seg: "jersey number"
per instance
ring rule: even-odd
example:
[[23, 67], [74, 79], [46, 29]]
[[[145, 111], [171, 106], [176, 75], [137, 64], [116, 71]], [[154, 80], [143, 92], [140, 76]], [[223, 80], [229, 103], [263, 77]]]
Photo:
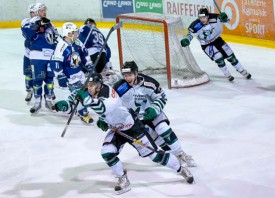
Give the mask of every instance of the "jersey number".
[[104, 38], [102, 34], [98, 32], [94, 31], [93, 30], [93, 35], [94, 37], [93, 42], [95, 43], [99, 43], [101, 45], [105, 44], [104, 43]]

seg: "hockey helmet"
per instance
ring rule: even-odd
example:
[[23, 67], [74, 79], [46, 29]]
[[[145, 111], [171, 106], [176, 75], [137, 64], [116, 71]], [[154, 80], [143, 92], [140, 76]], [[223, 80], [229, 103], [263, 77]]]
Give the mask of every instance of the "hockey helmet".
[[199, 18], [200, 17], [209, 16], [209, 12], [207, 8], [201, 8], [198, 13]]
[[131, 72], [136, 73], [138, 73], [138, 67], [136, 63], [134, 62], [136, 61], [128, 61], [124, 62], [122, 69], [122, 74], [125, 73]]
[[28, 13], [35, 12], [35, 4], [30, 4], [28, 7]]
[[39, 10], [43, 9], [47, 10], [47, 8], [45, 4], [39, 2], [35, 4], [34, 8], [34, 12], [38, 13]]
[[89, 79], [89, 82], [92, 82], [97, 84], [98, 83], [102, 84], [103, 83], [103, 79], [101, 74], [97, 73], [93, 73]]
[[89, 25], [89, 23], [93, 23], [96, 27], [96, 23], [95, 20], [91, 18], [87, 18], [84, 23], [84, 25], [88, 25], [87, 24]]
[[62, 27], [62, 35], [63, 37], [68, 36], [69, 33], [73, 33], [72, 34], [75, 32], [78, 32], [78, 28], [75, 24], [70, 22], [67, 22], [63, 24]]

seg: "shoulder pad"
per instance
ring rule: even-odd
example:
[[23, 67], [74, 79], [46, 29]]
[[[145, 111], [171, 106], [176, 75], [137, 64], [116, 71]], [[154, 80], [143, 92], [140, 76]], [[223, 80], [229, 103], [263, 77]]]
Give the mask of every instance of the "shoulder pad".
[[197, 19], [191, 23], [188, 29], [190, 32], [195, 33], [203, 27], [203, 24], [199, 21], [201, 20]]
[[143, 85], [146, 87], [151, 88], [155, 90], [159, 87], [159, 82], [153, 78], [144, 74], [139, 73], [139, 76], [143, 77], [144, 81], [143, 80]]
[[114, 88], [119, 95], [120, 96], [121, 96], [127, 92], [130, 88], [129, 84], [123, 79], [121, 80], [116, 83], [115, 82]]
[[111, 87], [107, 85], [103, 84], [101, 85], [104, 87], [101, 88], [98, 94], [98, 98], [102, 98], [101, 97], [105, 98], [109, 98], [110, 96], [110, 91]]
[[21, 23], [21, 27], [22, 27], [29, 23], [30, 22], [30, 18], [27, 18], [23, 19]]

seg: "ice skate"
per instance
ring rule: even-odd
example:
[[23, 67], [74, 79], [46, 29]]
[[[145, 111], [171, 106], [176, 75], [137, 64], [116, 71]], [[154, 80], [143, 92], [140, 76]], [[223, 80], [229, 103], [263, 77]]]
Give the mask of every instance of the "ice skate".
[[127, 172], [128, 171], [124, 170], [124, 175], [120, 176], [122, 177], [116, 177], [118, 178], [118, 182], [115, 187], [115, 191], [117, 195], [127, 192], [131, 190], [130, 185], [130, 183], [127, 177]]
[[239, 72], [247, 79], [249, 79], [253, 76], [251, 74], [247, 72], [248, 71], [244, 69], [242, 72]]
[[55, 110], [55, 106], [53, 100], [51, 96], [48, 96], [44, 95], [45, 101], [45, 107], [50, 110], [53, 111], [51, 110]]
[[88, 124], [93, 123], [93, 119], [88, 115], [82, 115], [84, 116], [79, 115], [80, 119], [85, 123]]
[[25, 101], [28, 102], [32, 99], [33, 93], [32, 89], [26, 89], [27, 95], [25, 98]]
[[182, 166], [181, 166], [180, 170], [177, 172], [182, 176], [183, 176], [186, 183], [191, 184], [194, 182], [194, 179], [190, 171], [186, 168]]
[[188, 167], [195, 167], [197, 166], [194, 160], [191, 155], [187, 155], [186, 153], [182, 152], [180, 152], [180, 153], [176, 155], [176, 156], [182, 166], [185, 162], [186, 163]]
[[34, 105], [30, 110], [31, 113], [36, 113], [41, 107], [41, 96], [37, 97], [35, 97], [35, 104]]
[[230, 75], [230, 76], [227, 77], [230, 82], [234, 81], [234, 77]]

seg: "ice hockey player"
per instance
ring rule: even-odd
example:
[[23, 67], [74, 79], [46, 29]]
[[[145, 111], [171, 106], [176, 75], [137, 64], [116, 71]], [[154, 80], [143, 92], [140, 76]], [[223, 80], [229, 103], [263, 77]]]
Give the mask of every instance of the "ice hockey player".
[[227, 77], [229, 81], [233, 81], [234, 78], [229, 71], [224, 60], [227, 59], [236, 70], [247, 79], [251, 79], [251, 74], [245, 69], [243, 67], [236, 57], [234, 53], [230, 47], [221, 37], [222, 32], [223, 30], [222, 23], [227, 23], [229, 20], [227, 14], [223, 12], [219, 14], [209, 13], [208, 8], [200, 8], [198, 15], [200, 17], [191, 23], [188, 29], [188, 35], [181, 40], [181, 44], [184, 48], [189, 45], [195, 34], [196, 34], [199, 41], [202, 49], [205, 53], [211, 60], [216, 62], [220, 70], [221, 70], [225, 77]]
[[164, 91], [160, 86], [159, 82], [154, 79], [153, 78], [138, 72], [138, 67], [135, 61], [126, 61], [123, 66], [122, 71], [123, 79], [117, 82], [114, 86], [114, 88], [122, 100], [124, 106], [135, 111], [139, 118], [145, 125], [150, 127], [153, 130], [150, 130], [151, 135], [156, 143], [158, 145], [164, 150], [170, 149], [173, 154], [177, 156], [178, 159], [181, 164], [187, 164], [187, 166], [192, 167], [196, 166], [192, 156], [188, 155], [183, 151], [180, 143], [176, 135], [170, 126], [169, 120], [163, 111], [167, 101], [166, 95]]
[[33, 76], [33, 85], [35, 101], [34, 106], [30, 110], [31, 113], [35, 113], [41, 108], [41, 104], [43, 88], [42, 87], [44, 81], [44, 87], [45, 107], [51, 110], [54, 110], [54, 105], [53, 100], [54, 96], [53, 87], [53, 80], [54, 74], [50, 67], [49, 63], [52, 55], [55, 48], [55, 40], [58, 34], [56, 29], [48, 18], [46, 18], [47, 7], [41, 3], [36, 3], [34, 9], [36, 16], [31, 19], [29, 28], [26, 28], [26, 37], [31, 41], [30, 50], [30, 63], [32, 68]]
[[[88, 18], [83, 26], [80, 27], [79, 39], [84, 46], [81, 47], [85, 47], [88, 53], [88, 55], [86, 58], [88, 62], [91, 61], [94, 63], [99, 53], [101, 48], [105, 42], [105, 38], [102, 32], [97, 28], [95, 23], [93, 19]], [[106, 56], [107, 58], [106, 48], [105, 48], [102, 53], [98, 62], [94, 69], [97, 73], [101, 73], [103, 70], [106, 64]]]
[[[121, 77], [120, 72], [113, 70], [112, 63], [110, 59], [111, 59], [111, 50], [107, 43], [106, 43], [104, 51], [107, 52], [102, 55], [105, 56], [106, 60], [105, 62], [105, 66], [100, 73], [102, 75], [104, 83], [109, 84], [107, 85], [113, 86], [115, 82], [116, 82], [121, 79]], [[87, 18], [84, 23], [84, 25], [87, 25], [91, 27], [96, 27], [96, 23], [94, 19], [90, 18]], [[102, 63], [103, 65], [103, 60]], [[94, 59], [94, 57], [92, 58]], [[96, 60], [92, 60], [94, 61]], [[101, 64], [100, 62], [99, 64]]]
[[[75, 91], [77, 89], [81, 89], [84, 84], [86, 79], [83, 70], [84, 66], [87, 62], [85, 57], [86, 53], [82, 50], [81, 46], [77, 44], [77, 39], [79, 34], [79, 30], [75, 23], [67, 22], [62, 25], [62, 38], [58, 42], [51, 61], [51, 67], [54, 72], [60, 87], [68, 87], [71, 92]], [[92, 123], [93, 119], [91, 118], [87, 109], [80, 104], [78, 107], [78, 114], [81, 120], [85, 123]], [[91, 68], [88, 65], [87, 68]]]
[[[105, 48], [106, 54], [106, 64], [104, 70], [104, 72], [111, 70], [112, 70], [112, 64], [110, 60], [111, 58], [111, 50], [107, 43], [106, 44]], [[87, 18], [84, 23], [84, 25], [95, 26], [96, 28], [96, 23], [94, 19], [90, 18]]]
[[[117, 133], [119, 131], [133, 137], [134, 138], [141, 141], [149, 147], [156, 148], [156, 144], [147, 137], [148, 134], [143, 124], [136, 116], [134, 112], [123, 106], [119, 97], [115, 91], [109, 86], [103, 83], [102, 76], [96, 73], [92, 75], [88, 84], [88, 92], [85, 90], [77, 90], [76, 97], [85, 107], [90, 107], [100, 116], [96, 125], [104, 131], [108, 131], [101, 150], [102, 157], [118, 179], [118, 183], [115, 187], [116, 194], [121, 194], [130, 190], [130, 183], [127, 177], [127, 171], [123, 167], [122, 163], [118, 157], [124, 145], [128, 143], [136, 149], [141, 157], [149, 157], [154, 162], [175, 170], [183, 177], [185, 182], [192, 184], [194, 179], [189, 170], [183, 166], [181, 166], [177, 159], [173, 154], [161, 152], [155, 152], [145, 147], [133, 142]], [[74, 102], [63, 101], [56, 102], [56, 109], [65, 112], [70, 113]]]
[[31, 99], [33, 95], [33, 83], [32, 74], [29, 56], [30, 56], [30, 40], [28, 39], [24, 30], [31, 24], [29, 24], [31, 17], [32, 19], [35, 15], [34, 9], [35, 5], [36, 4], [30, 4], [28, 7], [28, 14], [31, 16], [28, 18], [26, 18], [22, 20], [21, 25], [22, 34], [25, 39], [24, 43], [25, 51], [23, 59], [23, 73], [25, 77], [25, 86], [27, 94], [25, 101], [29, 102]]

